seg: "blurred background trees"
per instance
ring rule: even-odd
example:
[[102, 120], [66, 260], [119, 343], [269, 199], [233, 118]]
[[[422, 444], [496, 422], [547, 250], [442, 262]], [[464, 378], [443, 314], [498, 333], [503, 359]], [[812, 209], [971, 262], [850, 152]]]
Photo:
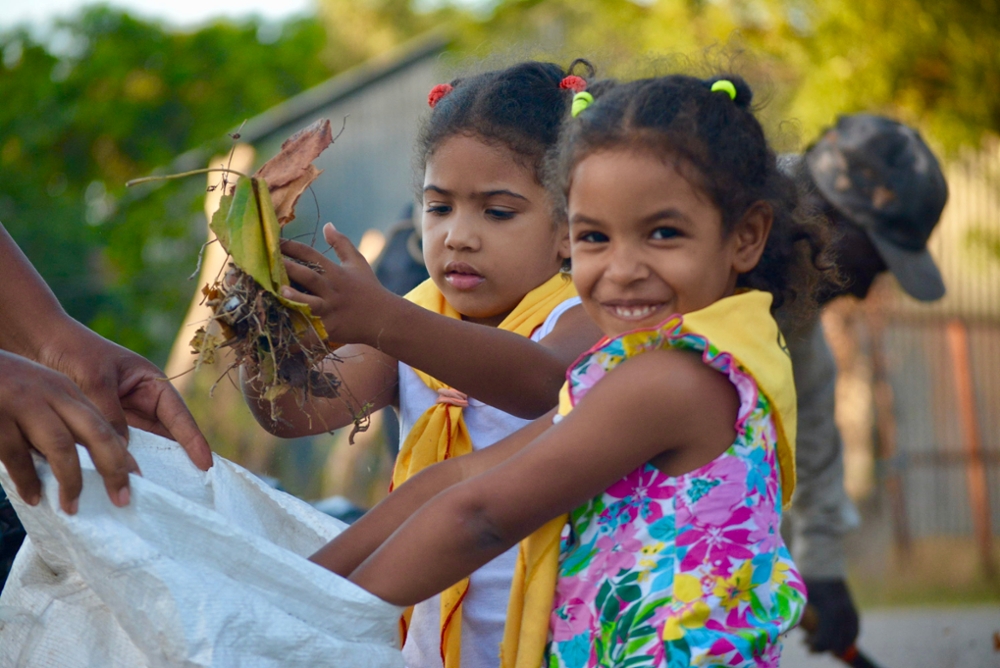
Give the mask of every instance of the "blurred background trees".
[[162, 363], [175, 334], [178, 315], [186, 306], [193, 287], [186, 282], [202, 240], [191, 236], [191, 213], [201, 209], [197, 201], [167, 203], [166, 192], [142, 200], [138, 206], [121, 206], [126, 181], [169, 163], [180, 153], [219, 138], [241, 121], [330, 76], [330, 70], [319, 57], [326, 45], [326, 32], [316, 20], [301, 20], [278, 26], [216, 24], [193, 33], [171, 33], [113, 10], [95, 7], [60, 25], [43, 41], [22, 30], [0, 36], [0, 83], [0, 218], [73, 316], [107, 336]]
[[[94, 7], [58, 23], [42, 37], [22, 29], [0, 34], [0, 218], [56, 291], [71, 314], [106, 335], [162, 363], [193, 286], [185, 281], [198, 250], [197, 203], [162, 191], [131, 204], [123, 182], [168, 164], [183, 152], [221, 139], [240, 122], [337, 73], [444, 22], [454, 27], [454, 53], [461, 58], [482, 58], [500, 52], [558, 57], [593, 56], [605, 74], [631, 76], [662, 67], [732, 66], [756, 82], [772, 127], [788, 118], [777, 143], [787, 151], [812, 138], [839, 113], [866, 110], [887, 113], [922, 128], [936, 148], [950, 153], [979, 143], [985, 133], [1000, 133], [1000, 12], [997, 0], [897, 0], [893, 2], [780, 0], [502, 0], [498, 2], [433, 2], [413, 0], [319, 0], [316, 16], [276, 24], [257, 21], [216, 23], [190, 32], [172, 31], [113, 9]], [[971, 240], [992, 248], [996, 239]], [[658, 58], [683, 53], [686, 60]]]

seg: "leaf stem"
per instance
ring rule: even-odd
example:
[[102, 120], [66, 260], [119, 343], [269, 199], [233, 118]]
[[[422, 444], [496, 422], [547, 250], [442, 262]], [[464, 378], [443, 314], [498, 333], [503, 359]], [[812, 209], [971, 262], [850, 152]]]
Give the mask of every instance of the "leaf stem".
[[203, 168], [176, 174], [164, 175], [157, 175], [138, 178], [126, 182], [126, 188], [143, 183], [155, 181], [179, 179], [194, 175], [216, 172], [231, 173], [244, 178], [252, 178], [236, 170], [227, 168]]

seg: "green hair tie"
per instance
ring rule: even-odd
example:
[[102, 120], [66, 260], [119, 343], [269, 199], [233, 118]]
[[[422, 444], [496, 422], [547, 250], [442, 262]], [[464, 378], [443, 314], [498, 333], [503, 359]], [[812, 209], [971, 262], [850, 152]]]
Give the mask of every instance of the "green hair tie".
[[594, 97], [588, 92], [582, 91], [575, 94], [572, 101], [571, 112], [572, 117], [576, 117], [594, 102]]
[[711, 88], [711, 92], [725, 92], [729, 96], [731, 100], [735, 101], [737, 94], [736, 86], [730, 81], [725, 79], [720, 79], [712, 84]]

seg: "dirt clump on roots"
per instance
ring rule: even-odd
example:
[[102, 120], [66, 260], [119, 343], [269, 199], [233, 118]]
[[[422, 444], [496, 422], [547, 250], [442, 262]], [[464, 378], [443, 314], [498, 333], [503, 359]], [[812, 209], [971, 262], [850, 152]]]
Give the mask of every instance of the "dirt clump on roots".
[[[233, 351], [232, 360], [219, 380], [242, 367], [248, 381], [258, 389], [261, 399], [269, 401], [272, 421], [282, 420], [276, 400], [291, 391], [301, 407], [314, 398], [342, 400], [355, 417], [350, 439], [368, 428], [370, 405], [357, 406], [337, 375], [323, 370], [328, 361], [340, 361], [335, 352], [337, 346], [329, 343], [322, 320], [314, 315], [306, 304], [291, 301], [279, 295], [281, 288], [290, 284], [283, 262], [286, 258], [280, 252], [281, 228], [295, 218], [295, 205], [301, 195], [322, 172], [311, 163], [335, 140], [328, 120], [322, 119], [292, 136], [282, 145], [281, 150], [252, 176], [238, 174], [227, 167], [193, 172], [221, 172], [223, 197], [209, 225], [228, 255], [224, 274], [202, 288], [205, 303], [211, 310], [211, 317], [196, 332], [190, 344], [196, 357], [195, 368], [214, 363], [223, 348]], [[320, 266], [308, 265], [319, 272]]]

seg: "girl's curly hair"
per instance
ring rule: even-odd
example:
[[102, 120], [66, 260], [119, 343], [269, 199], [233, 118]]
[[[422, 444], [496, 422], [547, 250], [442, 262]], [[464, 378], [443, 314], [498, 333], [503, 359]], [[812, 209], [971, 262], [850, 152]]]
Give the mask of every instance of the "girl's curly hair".
[[[738, 286], [763, 290], [773, 294], [772, 312], [783, 327], [795, 324], [815, 312], [815, 292], [822, 281], [832, 280], [836, 270], [826, 257], [827, 229], [805, 210], [796, 183], [778, 169], [777, 158], [751, 108], [753, 93], [749, 85], [739, 76], [727, 74], [704, 80], [682, 74], [620, 83], [609, 80], [594, 83], [589, 90], [596, 101], [573, 121], [565, 124], [559, 146], [547, 168], [547, 179], [564, 204], [574, 167], [585, 157], [594, 152], [623, 147], [648, 152], [672, 162], [698, 188], [705, 192], [721, 213], [724, 232], [728, 233], [755, 202], [766, 202], [773, 211], [773, 223], [762, 257], [755, 268], [739, 277]], [[736, 96], [710, 90], [714, 82], [725, 79], [734, 84]]]

